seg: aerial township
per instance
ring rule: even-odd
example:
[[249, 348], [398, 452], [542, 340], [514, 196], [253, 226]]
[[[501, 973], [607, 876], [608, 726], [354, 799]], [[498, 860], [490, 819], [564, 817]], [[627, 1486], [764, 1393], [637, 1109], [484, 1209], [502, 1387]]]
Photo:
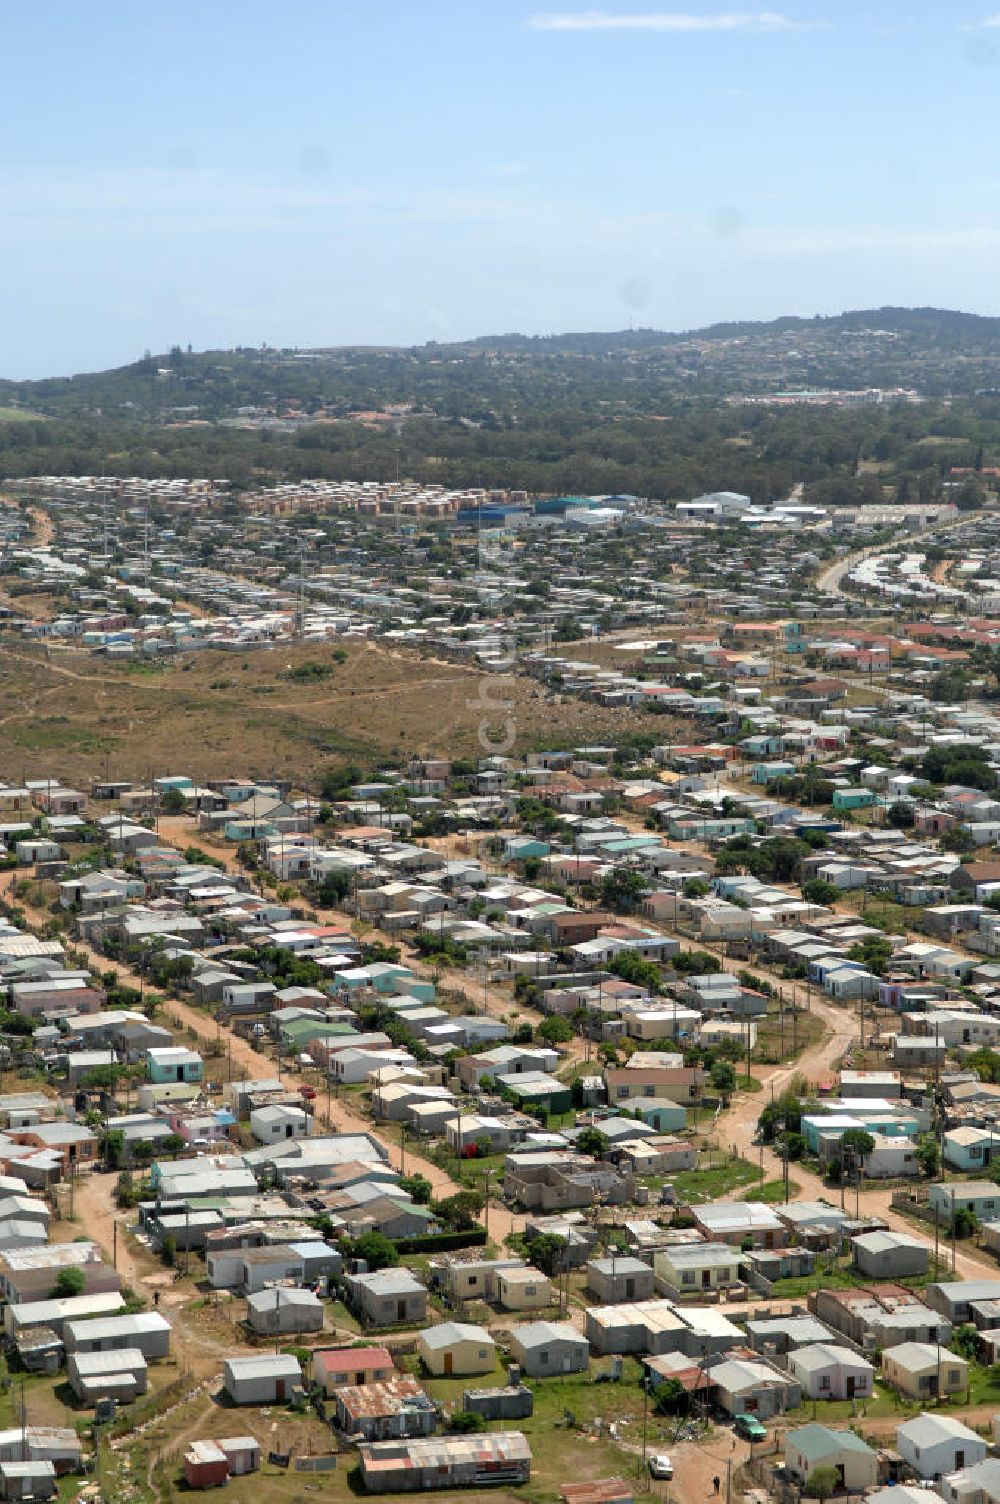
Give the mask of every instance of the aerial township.
[[[152, 1498], [225, 1484], [239, 1501], [265, 1476], [277, 1498], [480, 1488], [588, 1504], [670, 1492], [848, 1493], [906, 1504], [929, 1484], [947, 1501], [1000, 1500], [1000, 1200], [992, 1144], [1000, 1101], [999, 513], [935, 508], [825, 512], [718, 493], [673, 508], [625, 497], [549, 498], [385, 485], [277, 486], [234, 508], [219, 484], [54, 477], [17, 485], [0, 514], [0, 667], [47, 669], [106, 687], [137, 672], [182, 673], [194, 655], [297, 653], [288, 677], [325, 703], [353, 638], [419, 662], [465, 663], [488, 684], [474, 753], [403, 746], [352, 762], [316, 749], [298, 778], [202, 757], [140, 776], [117, 746], [93, 747], [88, 777], [51, 734], [0, 765], [0, 1291], [9, 1375], [0, 1445], [0, 1497]], [[542, 695], [552, 735], [501, 733], [506, 679]], [[585, 703], [622, 719], [593, 743], [562, 735], [566, 707]], [[352, 731], [341, 701], [329, 724]]]

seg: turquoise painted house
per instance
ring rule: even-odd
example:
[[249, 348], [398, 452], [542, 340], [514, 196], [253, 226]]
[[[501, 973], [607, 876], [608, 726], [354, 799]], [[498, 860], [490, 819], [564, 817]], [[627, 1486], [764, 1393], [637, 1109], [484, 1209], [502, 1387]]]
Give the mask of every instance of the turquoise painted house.
[[793, 776], [796, 771], [795, 763], [785, 760], [777, 760], [773, 761], [765, 761], [754, 765], [751, 771], [751, 781], [758, 784], [766, 784], [774, 779]]
[[761, 759], [770, 757], [780, 753], [782, 749], [782, 737], [776, 734], [772, 735], [759, 734], [747, 737], [740, 744], [742, 750], [747, 758]]
[[278, 835], [278, 829], [272, 822], [237, 819], [226, 823], [224, 830], [225, 839], [235, 842], [241, 842], [259, 840]]
[[961, 1172], [981, 1174], [996, 1153], [1000, 1153], [1000, 1133], [980, 1128], [969, 1126], [946, 1131], [943, 1136], [943, 1161], [949, 1168]]
[[636, 1099], [629, 1102], [629, 1108], [633, 1116], [638, 1118], [659, 1133], [667, 1133], [683, 1130], [687, 1125], [687, 1116], [685, 1108], [679, 1104], [663, 1100], [650, 1100]]
[[521, 861], [531, 858], [540, 858], [550, 855], [551, 847], [548, 842], [529, 836], [515, 836], [507, 839], [504, 846], [504, 855], [507, 860]]
[[915, 1138], [921, 1130], [920, 1119], [903, 1111], [887, 1109], [884, 1113], [867, 1110], [856, 1114], [852, 1112], [810, 1114], [802, 1118], [802, 1131], [811, 1152], [818, 1153], [820, 1136], [838, 1136], [845, 1131], [856, 1128], [872, 1134], [879, 1134], [891, 1138]]
[[392, 963], [379, 962], [364, 966], [347, 968], [334, 974], [337, 982], [351, 993], [369, 986], [381, 994], [387, 994], [416, 993], [415, 989], [419, 982], [407, 967]]
[[204, 1071], [202, 1057], [195, 1051], [179, 1046], [160, 1047], [146, 1050], [146, 1063], [149, 1080], [155, 1084], [183, 1083], [195, 1083], [203, 1080]]
[[932, 1211], [936, 1210], [941, 1218], [949, 1224], [953, 1211], [969, 1210], [981, 1221], [993, 1221], [1000, 1217], [1000, 1186], [990, 1181], [971, 1180], [933, 1183], [929, 1190], [929, 1203]]
[[852, 787], [834, 790], [832, 804], [834, 809], [845, 810], [853, 810], [873, 806], [877, 801], [877, 793], [872, 789]]

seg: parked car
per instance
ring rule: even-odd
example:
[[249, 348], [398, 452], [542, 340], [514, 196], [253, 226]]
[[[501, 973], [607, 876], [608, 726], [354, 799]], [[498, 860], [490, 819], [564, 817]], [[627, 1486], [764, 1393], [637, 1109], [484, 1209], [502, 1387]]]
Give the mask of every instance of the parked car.
[[766, 1439], [767, 1432], [763, 1424], [753, 1416], [745, 1413], [737, 1413], [734, 1418], [734, 1429], [738, 1435], [751, 1442], [758, 1442]]
[[672, 1458], [665, 1454], [654, 1454], [648, 1457], [648, 1468], [652, 1478], [670, 1480], [673, 1476]]

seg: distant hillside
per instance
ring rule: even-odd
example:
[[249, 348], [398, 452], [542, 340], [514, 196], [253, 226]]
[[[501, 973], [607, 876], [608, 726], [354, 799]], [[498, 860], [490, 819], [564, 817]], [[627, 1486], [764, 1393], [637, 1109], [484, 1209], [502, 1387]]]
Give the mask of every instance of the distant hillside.
[[500, 334], [444, 345], [432, 342], [411, 348], [353, 346], [310, 350], [272, 349], [186, 352], [178, 348], [113, 370], [27, 382], [0, 381], [0, 405], [52, 417], [114, 419], [149, 423], [256, 419], [240, 409], [262, 409], [271, 416], [345, 418], [357, 412], [403, 405], [440, 417], [483, 421], [558, 404], [622, 403], [634, 415], [656, 411], [669, 398], [717, 399], [737, 393], [764, 394], [791, 386], [912, 386], [929, 395], [966, 394], [1000, 385], [1000, 318], [939, 309], [886, 307], [813, 318], [785, 317], [768, 322], [731, 322], [680, 333], [646, 329], [539, 336]]

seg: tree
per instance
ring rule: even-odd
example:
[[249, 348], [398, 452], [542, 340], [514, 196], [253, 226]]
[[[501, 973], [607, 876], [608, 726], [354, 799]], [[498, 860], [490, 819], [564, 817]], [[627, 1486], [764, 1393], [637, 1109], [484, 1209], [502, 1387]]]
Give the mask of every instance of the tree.
[[896, 801], [889, 806], [886, 812], [886, 824], [899, 830], [912, 828], [915, 823], [915, 811], [910, 803], [902, 801]]
[[530, 1022], [523, 1022], [518, 1025], [513, 1036], [513, 1043], [524, 1045], [529, 1044], [533, 1041], [534, 1033], [533, 1028]]
[[839, 1475], [835, 1468], [825, 1466], [814, 1469], [809, 1476], [804, 1489], [804, 1493], [821, 1501], [825, 1500], [837, 1490], [840, 1485]]
[[820, 905], [831, 906], [841, 897], [841, 891], [836, 885], [816, 876], [802, 884], [803, 897], [810, 903]]
[[485, 1198], [480, 1192], [465, 1190], [431, 1203], [432, 1210], [439, 1221], [455, 1231], [468, 1231], [476, 1226], [478, 1216], [485, 1203]]
[[735, 1068], [728, 1060], [718, 1059], [711, 1064], [709, 1071], [709, 1077], [712, 1086], [727, 1103], [736, 1085], [737, 1078]]
[[56, 1299], [72, 1298], [83, 1294], [86, 1282], [84, 1272], [79, 1266], [71, 1265], [61, 1269], [57, 1275], [51, 1291], [51, 1298]]
[[399, 1255], [394, 1243], [383, 1234], [374, 1230], [365, 1233], [351, 1244], [351, 1257], [363, 1260], [371, 1272], [385, 1268], [398, 1266]]
[[458, 1410], [452, 1414], [448, 1429], [461, 1434], [476, 1433], [484, 1429], [485, 1423], [484, 1417], [478, 1411]]
[[432, 1194], [432, 1184], [425, 1176], [418, 1172], [410, 1176], [401, 1178], [398, 1183], [399, 1189], [410, 1195], [415, 1203], [422, 1205], [429, 1204]]
[[629, 868], [615, 867], [603, 878], [601, 885], [601, 898], [603, 903], [610, 908], [628, 909], [634, 907], [643, 897], [649, 886], [648, 880], [641, 874]]
[[182, 793], [178, 788], [172, 787], [166, 790], [161, 799], [160, 803], [161, 811], [166, 814], [171, 815], [183, 814], [186, 809], [186, 802]]
[[656, 1411], [664, 1414], [675, 1415], [686, 1410], [688, 1405], [688, 1394], [680, 1380], [673, 1378], [669, 1378], [653, 1386], [652, 1394]]
[[609, 964], [609, 970], [624, 981], [643, 988], [653, 996], [660, 994], [663, 985], [661, 969], [653, 962], [646, 960], [635, 951], [625, 950], [614, 955]]
[[531, 1264], [549, 1277], [553, 1277], [562, 1267], [567, 1241], [565, 1237], [552, 1233], [543, 1233], [526, 1241], [525, 1251]]
[[552, 1046], [569, 1042], [573, 1036], [572, 1026], [566, 1019], [559, 1015], [553, 1015], [544, 1019], [537, 1029], [538, 1036], [548, 1044]]
[[860, 1173], [867, 1158], [874, 1148], [874, 1138], [865, 1129], [847, 1129], [839, 1138], [830, 1166], [830, 1176], [834, 1181], [842, 1180], [851, 1170], [856, 1175]]
[[851, 946], [847, 953], [848, 959], [859, 963], [876, 976], [887, 970], [892, 961], [893, 949], [891, 942], [883, 936], [867, 936], [863, 942]]
[[968, 1207], [957, 1207], [954, 1212], [951, 1225], [953, 1233], [956, 1238], [966, 1238], [974, 1235], [978, 1226], [978, 1220], [974, 1213]]
[[937, 1174], [939, 1166], [939, 1148], [937, 1140], [932, 1134], [925, 1134], [919, 1141], [916, 1152], [916, 1157], [922, 1173], [926, 1178], [931, 1179]]
[[952, 1350], [971, 1362], [976, 1360], [978, 1348], [978, 1333], [974, 1324], [964, 1324], [957, 1327], [953, 1333], [950, 1346]]
[[591, 1156], [596, 1159], [601, 1157], [609, 1146], [609, 1140], [606, 1135], [594, 1127], [585, 1127], [578, 1134], [575, 1141], [575, 1146], [580, 1153]]
[[840, 1138], [839, 1145], [842, 1155], [848, 1155], [859, 1160], [863, 1160], [871, 1153], [875, 1146], [873, 1136], [864, 1129], [856, 1128], [846, 1129]]
[[118, 1129], [109, 1131], [100, 1139], [100, 1149], [108, 1170], [115, 1170], [120, 1164], [123, 1156], [125, 1139], [123, 1130]]

